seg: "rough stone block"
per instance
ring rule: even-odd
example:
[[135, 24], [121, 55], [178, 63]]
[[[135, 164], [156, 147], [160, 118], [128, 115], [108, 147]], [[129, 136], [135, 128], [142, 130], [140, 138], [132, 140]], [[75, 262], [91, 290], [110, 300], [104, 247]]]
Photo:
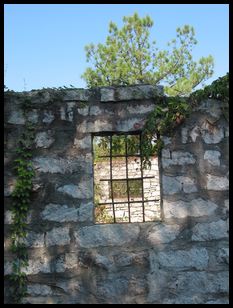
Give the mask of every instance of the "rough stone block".
[[28, 112], [27, 116], [28, 120], [34, 124], [38, 123], [38, 121], [39, 115], [37, 110], [36, 109], [32, 109], [34, 110]]
[[147, 236], [147, 239], [149, 243], [153, 245], [155, 244], [164, 243], [168, 243], [176, 239], [179, 234], [180, 230], [180, 226], [175, 224], [173, 225], [166, 225], [161, 223], [152, 227]]
[[181, 192], [182, 188], [182, 184], [178, 181], [176, 177], [163, 176], [163, 193], [166, 194], [170, 194], [168, 195], [174, 194], [180, 192]]
[[59, 246], [66, 245], [70, 243], [69, 228], [67, 227], [61, 227], [59, 228], [55, 228], [48, 232], [47, 233], [45, 239], [46, 246], [50, 246], [59, 245]]
[[[171, 153], [171, 159], [170, 156], [170, 151], [167, 150], [162, 156], [162, 164], [163, 168], [166, 168], [170, 166], [171, 165], [181, 165], [195, 164], [196, 160], [193, 155], [192, 153], [187, 152], [175, 151]], [[165, 157], [164, 155], [168, 155], [168, 151], [169, 153], [169, 157]]]
[[89, 112], [89, 108], [91, 107], [88, 106], [84, 106], [86, 107], [78, 108], [77, 109], [78, 113], [83, 116], [87, 116]]
[[58, 258], [57, 258], [55, 266], [56, 272], [65, 272], [66, 269], [73, 269], [78, 267], [78, 258], [77, 253], [72, 252], [70, 253], [66, 253], [66, 254], [61, 256]]
[[74, 221], [74, 222], [78, 221], [78, 209], [76, 208], [68, 207], [67, 205], [63, 205], [55, 204], [49, 203], [42, 212], [41, 215], [42, 219], [45, 220], [61, 222], [65, 222]]
[[93, 121], [90, 121], [84, 120], [81, 124], [77, 125], [77, 133], [95, 133], [105, 131], [111, 131], [113, 130], [112, 123], [107, 120], [103, 120], [97, 119]]
[[87, 180], [79, 183], [79, 185], [69, 184], [58, 188], [57, 191], [68, 195], [74, 198], [86, 199], [93, 197], [93, 184], [91, 180]]
[[197, 241], [205, 241], [221, 239], [221, 238], [228, 237], [228, 232], [227, 222], [222, 220], [219, 220], [215, 222], [205, 223], [197, 223], [193, 229], [192, 230], [193, 234], [192, 236], [192, 240]]
[[204, 155], [204, 159], [208, 161], [208, 163], [214, 166], [220, 166], [220, 162], [219, 158], [221, 155], [222, 154], [218, 151], [212, 150], [209, 150], [205, 151]]
[[51, 135], [51, 131], [47, 131], [49, 132], [41, 132], [37, 133], [35, 139], [35, 143], [37, 148], [48, 148], [52, 145], [55, 140]]
[[34, 284], [29, 284], [27, 287], [27, 293], [32, 296], [39, 296], [37, 295], [42, 296], [51, 295], [53, 293], [51, 288], [50, 286], [36, 283]]
[[155, 105], [151, 105], [147, 106], [140, 104], [141, 105], [133, 106], [127, 106], [127, 111], [131, 114], [145, 114], [153, 111], [155, 107]]
[[87, 248], [103, 246], [120, 246], [132, 244], [136, 241], [139, 235], [139, 230], [140, 232], [139, 226], [131, 224], [128, 225], [124, 224], [116, 224], [114, 225], [97, 225], [84, 227], [74, 233], [76, 240], [77, 245], [80, 247]]
[[86, 167], [85, 166], [84, 158], [83, 160], [81, 157], [78, 159], [67, 159], [48, 157], [36, 157], [32, 160], [34, 169], [40, 172], [47, 173], [63, 173], [61, 174], [69, 173], [73, 173], [79, 171], [82, 166]]
[[207, 184], [206, 188], [209, 190], [221, 191], [228, 190], [229, 190], [229, 180], [225, 177], [215, 176], [211, 174], [207, 174]]
[[8, 123], [13, 124], [20, 125], [24, 125], [25, 123], [25, 118], [23, 114], [23, 111], [21, 110], [13, 110], [10, 115], [9, 119], [7, 121]]
[[224, 137], [224, 132], [223, 128], [218, 126], [214, 126], [207, 121], [206, 121], [202, 124], [201, 129], [201, 135], [205, 143], [210, 144], [216, 144], [220, 142], [221, 142]]
[[203, 200], [202, 198], [197, 198], [199, 199], [194, 199], [190, 202], [186, 202], [181, 200], [175, 201], [170, 201], [164, 200], [163, 203], [164, 212], [165, 218], [185, 218], [189, 216], [191, 217], [195, 217], [208, 216], [212, 215], [217, 208], [216, 204], [208, 200], [208, 201]]
[[27, 274], [25, 275], [34, 275], [40, 273], [38, 272], [45, 273], [49, 273], [51, 272], [50, 267], [50, 263], [49, 259], [45, 256], [42, 256], [39, 258], [30, 259], [28, 263], [28, 267], [22, 270]]
[[64, 101], [88, 101], [90, 97], [91, 93], [91, 91], [86, 89], [70, 89], [65, 91], [66, 92], [63, 98]]
[[27, 233], [27, 235], [23, 242], [27, 247], [32, 247], [36, 248], [40, 247], [44, 247], [44, 234], [42, 233], [38, 233], [31, 231]]
[[116, 131], [123, 132], [134, 131], [143, 127], [145, 122], [145, 119], [139, 118], [132, 118], [130, 119], [122, 120], [118, 120], [116, 126]]
[[158, 260], [159, 264], [163, 267], [167, 267], [173, 270], [181, 269], [194, 268], [198, 270], [202, 270], [207, 268], [209, 258], [207, 250], [204, 248], [193, 248], [189, 250], [179, 250], [175, 251], [159, 252], [158, 255]]
[[229, 264], [229, 248], [220, 248], [219, 250], [218, 248], [217, 255], [217, 259], [219, 263], [224, 263]]
[[75, 137], [74, 142], [74, 144], [75, 148], [80, 149], [89, 149], [91, 151], [92, 144], [92, 140], [91, 135], [89, 135], [85, 136], [85, 137], [81, 139], [76, 139]]
[[99, 106], [90, 106], [90, 114], [89, 112], [90, 116], [95, 116], [100, 115], [105, 113], [107, 111], [102, 110]]
[[42, 122], [48, 124], [52, 123], [55, 118], [54, 113], [53, 115], [52, 111], [44, 111], [44, 116]]

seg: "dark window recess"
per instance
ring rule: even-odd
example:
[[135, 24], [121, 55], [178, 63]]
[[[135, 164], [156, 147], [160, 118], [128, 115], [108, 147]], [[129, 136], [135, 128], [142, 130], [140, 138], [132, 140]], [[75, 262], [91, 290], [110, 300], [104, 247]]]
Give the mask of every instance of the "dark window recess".
[[[159, 188], [159, 181], [155, 182], [158, 177], [158, 172], [154, 174], [146, 172], [146, 176], [142, 167], [141, 148], [141, 137], [140, 133], [135, 133], [119, 134], [113, 133], [111, 134], [93, 135], [94, 176], [95, 210], [95, 219], [96, 223], [140, 222], [158, 220], [160, 203]], [[157, 190], [157, 194], [149, 192], [151, 184], [153, 190]]]

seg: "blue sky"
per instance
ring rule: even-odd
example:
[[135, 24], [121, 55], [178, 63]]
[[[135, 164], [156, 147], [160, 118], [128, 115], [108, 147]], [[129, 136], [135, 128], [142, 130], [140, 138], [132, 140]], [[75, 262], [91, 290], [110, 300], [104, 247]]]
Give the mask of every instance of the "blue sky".
[[148, 14], [154, 20], [154, 25], [151, 31], [151, 40], [155, 39], [158, 47], [163, 48], [168, 41], [175, 37], [177, 27], [187, 24], [194, 26], [198, 42], [193, 52], [194, 59], [197, 60], [202, 56], [212, 55], [215, 60], [214, 76], [205, 83], [208, 84], [219, 77], [225, 75], [229, 70], [229, 4], [223, 4], [93, 4], [4, 4], [4, 83], [7, 87], [16, 91], [20, 91], [50, 87], [68, 86], [71, 84], [76, 87], [82, 88], [86, 87], [85, 81], [80, 77], [88, 65], [85, 54], [84, 46], [90, 43], [104, 43], [105, 39], [108, 34], [108, 26], [110, 21], [116, 22], [119, 27], [123, 24], [121, 17], [131, 15], [136, 11], [141, 17]]

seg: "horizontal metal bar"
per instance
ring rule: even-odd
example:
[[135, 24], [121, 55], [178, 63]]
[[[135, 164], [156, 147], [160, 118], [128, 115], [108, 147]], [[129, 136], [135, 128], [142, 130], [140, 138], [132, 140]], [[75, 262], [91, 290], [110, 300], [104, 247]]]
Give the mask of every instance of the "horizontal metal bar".
[[136, 131], [126, 132], [114, 132], [108, 131], [102, 132], [92, 133], [93, 136], [98, 136], [96, 137], [101, 136], [99, 137], [103, 136], [107, 136], [105, 137], [116, 135], [139, 135], [143, 132], [140, 130], [134, 130]]
[[[141, 201], [128, 201], [130, 202], [126, 201], [114, 201], [114, 205], [116, 204], [120, 204], [135, 203], [143, 203], [142, 199]], [[145, 201], [144, 199], [144, 203], [158, 201], [161, 199], [153, 199], [151, 200], [147, 200]], [[104, 203], [98, 203], [98, 205], [102, 205], [113, 204], [112, 202], [108, 202]]]
[[141, 155], [139, 154], [135, 154], [129, 155], [131, 154], [125, 155], [121, 154], [123, 155], [118, 154], [120, 155], [111, 155], [113, 156], [108, 155], [98, 156], [98, 158], [108, 158], [113, 157], [111, 158], [120, 157], [141, 157]]
[[100, 179], [100, 181], [122, 181], [133, 180], [137, 180], [148, 179], [156, 177], [154, 176], [146, 176], [148, 177], [145, 177], [141, 178], [143, 177], [132, 178], [128, 178], [114, 179], [115, 178], [111, 179]]

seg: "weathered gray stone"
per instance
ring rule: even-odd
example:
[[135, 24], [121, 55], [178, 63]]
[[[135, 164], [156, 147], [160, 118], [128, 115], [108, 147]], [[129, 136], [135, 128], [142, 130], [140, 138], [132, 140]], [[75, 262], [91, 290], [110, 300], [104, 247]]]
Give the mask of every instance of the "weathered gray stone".
[[52, 123], [55, 118], [54, 113], [53, 115], [52, 111], [44, 111], [44, 116], [42, 122], [48, 124]]
[[205, 303], [206, 304], [229, 304], [229, 299], [227, 298], [220, 298], [222, 299], [212, 300]]
[[63, 173], [61, 174], [70, 173], [79, 172], [83, 165], [85, 168], [85, 160], [80, 157], [80, 159], [64, 159], [60, 158], [44, 157], [35, 157], [33, 160], [33, 165], [35, 169], [36, 170], [40, 172], [57, 173]]
[[56, 272], [65, 272], [66, 269], [74, 269], [78, 267], [78, 258], [77, 253], [71, 252], [69, 253], [65, 253], [65, 255], [60, 256], [56, 261], [55, 268]]
[[206, 241], [220, 239], [228, 236], [227, 229], [228, 231], [227, 222], [222, 220], [219, 220], [215, 222], [205, 223], [197, 223], [193, 229], [192, 230], [193, 234], [192, 236], [192, 240], [197, 241]]
[[198, 126], [194, 126], [194, 128], [190, 131], [189, 135], [191, 138], [192, 142], [196, 142], [197, 137], [199, 137], [201, 133], [200, 127]]
[[22, 271], [26, 273], [26, 275], [34, 275], [40, 272], [45, 273], [49, 273], [51, 272], [50, 267], [50, 263], [49, 259], [45, 256], [42, 256], [39, 258], [30, 259], [28, 263], [28, 267], [27, 267]]
[[13, 110], [11, 113], [9, 118], [7, 122], [11, 124], [16, 124], [21, 125], [25, 124], [25, 118], [23, 114], [23, 111], [21, 110]]
[[75, 104], [75, 102], [70, 102], [68, 103], [67, 104], [67, 109], [66, 114], [67, 112], [67, 117], [68, 121], [72, 122], [73, 120], [74, 113], [73, 111]]
[[91, 152], [92, 140], [91, 135], [89, 135], [85, 136], [85, 137], [81, 139], [76, 139], [75, 137], [74, 141], [74, 144], [75, 148], [80, 149], [89, 149]]
[[172, 194], [180, 192], [183, 190], [186, 193], [190, 193], [198, 191], [194, 180], [188, 177], [183, 176], [171, 177], [167, 176], [163, 176], [163, 192], [166, 194]]
[[66, 118], [66, 113], [65, 108], [63, 105], [60, 109], [60, 114], [61, 120], [64, 120], [65, 122]]
[[176, 239], [176, 238], [179, 234], [180, 230], [180, 226], [175, 224], [173, 225], [158, 224], [158, 225], [153, 226], [151, 230], [149, 232], [147, 236], [147, 239], [149, 243], [153, 245], [155, 244], [164, 243], [168, 243]]
[[47, 233], [45, 239], [46, 246], [50, 246], [59, 245], [59, 246], [66, 245], [70, 243], [69, 228], [67, 227], [61, 227], [59, 228], [55, 228], [48, 232]]
[[[171, 144], [172, 140], [172, 138], [171, 137], [163, 136], [161, 134], [160, 138], [164, 143], [165, 146], [169, 144]], [[168, 158], [170, 158], [170, 151], [169, 154]]]
[[36, 283], [34, 284], [29, 284], [27, 287], [27, 293], [32, 296], [38, 296], [38, 295], [42, 296], [51, 295], [53, 293], [51, 288], [50, 286]]
[[218, 151], [212, 150], [209, 150], [205, 151], [204, 155], [204, 159], [208, 161], [208, 163], [214, 166], [220, 166], [220, 162], [219, 158], [221, 155], [222, 154]]
[[103, 120], [97, 119], [91, 122], [91, 121], [84, 120], [81, 124], [80, 123], [77, 127], [77, 133], [90, 133], [106, 131], [112, 131], [113, 127], [112, 128], [112, 123], [111, 123], [107, 120]]
[[169, 251], [165, 252], [159, 252], [158, 255], [158, 260], [159, 264], [163, 267], [166, 267], [174, 269], [181, 269], [194, 268], [198, 270], [202, 270], [207, 268], [209, 258], [207, 250], [204, 248], [193, 248], [191, 249], [186, 251], [186, 250]]
[[181, 200], [175, 201], [170, 201], [164, 200], [163, 203], [164, 212], [165, 218], [184, 218], [189, 216], [194, 217], [209, 216], [213, 214], [217, 207], [218, 206], [214, 203], [208, 200], [208, 201], [203, 200], [202, 198], [197, 198], [199, 199], [194, 199], [190, 202], [186, 202]]
[[38, 113], [36, 109], [32, 109], [34, 110], [28, 112], [27, 117], [28, 120], [34, 124], [38, 123], [38, 119], [39, 117]]
[[137, 253], [131, 252], [119, 252], [118, 254], [114, 255], [114, 264], [118, 267], [125, 267], [135, 265], [133, 266], [137, 265], [147, 267], [149, 264], [149, 255], [147, 251], [142, 251], [140, 252], [135, 252]]
[[97, 225], [84, 227], [74, 233], [77, 245], [80, 247], [89, 248], [93, 247], [106, 246], [121, 246], [130, 244], [132, 245], [137, 239], [139, 235], [139, 230], [140, 232], [139, 226], [131, 224], [132, 225], [120, 224], [113, 225]]
[[177, 277], [173, 283], [175, 293], [185, 293], [188, 295], [192, 294], [192, 295], [196, 294], [211, 293], [225, 292], [229, 292], [229, 273], [226, 271], [222, 272], [210, 273], [202, 271], [200, 272], [181, 272], [177, 273]]
[[28, 247], [36, 247], [34, 248], [40, 247], [44, 247], [44, 234], [42, 233], [38, 233], [32, 231], [28, 232], [28, 233], [26, 237], [22, 242]]
[[7, 211], [4, 212], [4, 224], [12, 224], [13, 222], [13, 215], [12, 211], [7, 210]]
[[166, 194], [174, 194], [180, 192], [182, 189], [182, 184], [178, 181], [176, 177], [163, 176], [162, 178], [163, 180], [163, 193]]
[[86, 107], [78, 108], [77, 109], [78, 113], [84, 116], [87, 116], [89, 112], [89, 108], [91, 107], [88, 106], [84, 106]]
[[144, 99], [148, 99], [153, 98], [157, 96], [161, 96], [163, 93], [163, 88], [162, 86], [142, 85], [134, 85], [136, 86], [124, 87], [120, 87], [115, 89], [115, 95], [118, 101], [125, 100]]
[[12, 262], [6, 261], [4, 261], [4, 276], [9, 275], [13, 274], [12, 273]]
[[115, 101], [115, 90], [114, 88], [106, 87], [107, 88], [101, 87], [100, 91], [101, 97], [101, 102]]
[[217, 255], [217, 259], [219, 263], [224, 263], [229, 264], [229, 248], [220, 248], [219, 250], [218, 248]]
[[100, 268], [102, 268], [106, 270], [111, 270], [114, 266], [113, 262], [111, 261], [113, 260], [109, 260], [111, 259], [107, 257], [99, 254], [96, 254], [94, 258], [94, 261], [95, 265], [96, 265]]
[[90, 114], [89, 112], [90, 116], [94, 116], [99, 115], [103, 113], [103, 110], [98, 106], [91, 106], [90, 109]]
[[216, 144], [220, 142], [221, 142], [224, 137], [224, 131], [222, 127], [212, 125], [207, 121], [206, 121], [202, 124], [201, 129], [201, 135], [205, 143], [210, 144]]
[[141, 105], [133, 106], [127, 106], [127, 109], [130, 114], [143, 114], [148, 113], [154, 110], [155, 106], [156, 105], [151, 105], [147, 106], [140, 104]]
[[183, 191], [186, 193], [190, 193], [197, 192], [197, 188], [195, 184], [195, 180], [191, 178], [184, 176], [178, 176], [177, 175], [176, 180], [181, 183]]
[[78, 221], [78, 209], [76, 208], [68, 207], [67, 205], [63, 205], [55, 204], [49, 203], [42, 212], [41, 215], [42, 219], [45, 220], [61, 222], [65, 222], [74, 221], [74, 222]]
[[93, 221], [93, 212], [94, 206], [92, 202], [86, 203], [86, 202], [81, 204], [78, 210], [78, 221], [81, 222]]
[[222, 102], [211, 99], [208, 99], [201, 102], [200, 103], [195, 109], [195, 110], [205, 112], [209, 114], [213, 117], [217, 119], [219, 119], [222, 113], [221, 107], [222, 103]]
[[[165, 158], [162, 154], [162, 164], [165, 169], [171, 165], [182, 165], [193, 164], [197, 161], [196, 160], [193, 155], [192, 153], [186, 152], [175, 151], [171, 153], [171, 158], [165, 157], [167, 158]], [[165, 151], [165, 154], [163, 155], [168, 155]], [[169, 157], [170, 157], [170, 151], [169, 153]]]
[[225, 214], [229, 212], [229, 199], [225, 200], [224, 201], [224, 206], [223, 213]]
[[145, 119], [139, 118], [130, 118], [132, 119], [121, 120], [117, 121], [116, 126], [116, 130], [120, 132], [125, 132], [134, 130], [139, 129], [143, 127], [145, 122]]
[[228, 190], [229, 188], [229, 180], [225, 177], [215, 176], [211, 174], [207, 174], [207, 184], [206, 188], [209, 190], [213, 190], [220, 191]]
[[55, 140], [51, 135], [51, 131], [47, 131], [49, 132], [41, 132], [37, 133], [35, 139], [35, 143], [37, 148], [41, 147], [42, 148], [49, 148], [51, 145]]
[[87, 180], [79, 183], [79, 185], [69, 184], [58, 188], [57, 191], [60, 192], [64, 193], [73, 197], [74, 198], [80, 198], [82, 199], [87, 198], [87, 199], [92, 197], [93, 195], [93, 184], [91, 180]]
[[115, 87], [117, 88], [111, 87], [103, 87], [100, 89], [101, 97], [101, 102], [116, 101], [134, 100], [141, 99], [148, 99], [163, 95], [163, 88], [162, 86], [142, 85], [133, 85], [135, 86], [125, 87]]
[[91, 91], [86, 89], [69, 89], [71, 90], [66, 90], [65, 96], [63, 97], [64, 101], [88, 101], [91, 94]]
[[50, 102], [51, 102], [51, 96], [49, 92], [44, 90], [32, 90], [34, 91], [27, 92], [25, 95], [25, 97], [28, 97], [31, 103], [37, 105], [39, 103], [46, 104]]

